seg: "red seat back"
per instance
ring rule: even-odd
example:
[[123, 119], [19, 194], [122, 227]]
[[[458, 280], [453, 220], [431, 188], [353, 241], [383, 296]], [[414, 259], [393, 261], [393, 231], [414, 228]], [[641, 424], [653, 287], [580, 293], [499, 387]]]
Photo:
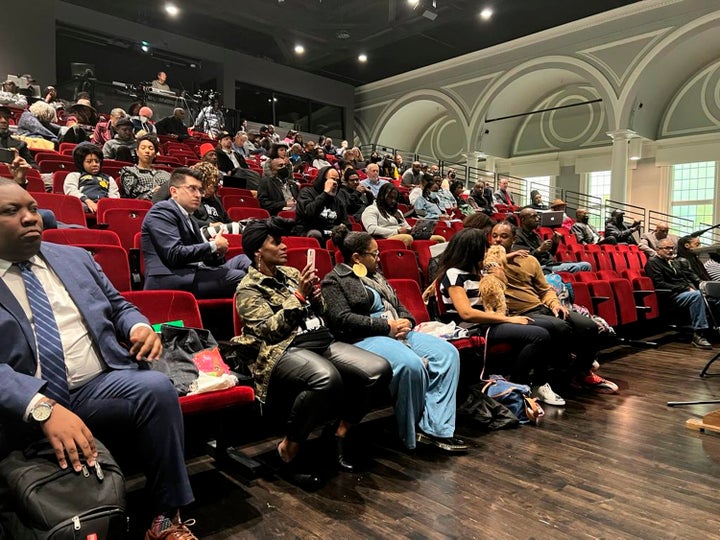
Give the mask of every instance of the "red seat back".
[[232, 207], [242, 207], [261, 208], [260, 204], [258, 199], [254, 197], [250, 197], [239, 195], [226, 195], [222, 197], [222, 203], [225, 208], [228, 209]]
[[131, 287], [130, 271], [127, 252], [123, 247], [114, 245], [89, 245], [80, 246], [89, 251], [109, 280], [118, 291], [129, 291]]
[[410, 279], [389, 279], [388, 283], [393, 287], [397, 294], [399, 300], [413, 316], [416, 324], [429, 321], [430, 317], [422, 298], [422, 293], [417, 282]]
[[33, 196], [37, 203], [39, 208], [53, 211], [56, 217], [57, 221], [67, 224], [76, 224], [87, 228], [87, 222], [82, 203], [79, 198], [73, 196], [50, 193], [34, 193]]
[[[326, 274], [332, 270], [332, 261], [328, 250], [319, 248], [315, 248], [315, 263], [316, 273], [319, 279], [323, 279]], [[308, 248], [291, 248], [287, 250], [287, 265], [302, 271], [307, 264], [307, 256]]]
[[419, 270], [417, 260], [414, 252], [406, 249], [396, 250], [393, 249], [380, 252], [379, 257], [383, 274], [386, 279], [411, 279], [415, 281], [419, 284], [421, 283]]
[[62, 229], [48, 229], [43, 232], [43, 241], [67, 245], [110, 245], [121, 246], [120, 239], [116, 233], [110, 230], [92, 229], [64, 228]]
[[202, 321], [196, 299], [191, 293], [183, 291], [157, 290], [150, 291], [133, 291], [123, 292], [123, 296], [132, 303], [146, 316], [152, 325], [170, 321], [182, 320], [185, 326], [198, 328], [202, 327]]
[[283, 236], [282, 241], [288, 249], [297, 248], [311, 248], [320, 249], [321, 247], [319, 242], [316, 238], [310, 237], [287, 236]]
[[152, 203], [147, 200], [119, 198], [103, 198], [98, 201], [96, 215], [97, 223], [106, 223], [104, 222], [106, 212], [111, 209], [121, 209], [141, 211], [147, 211], [152, 207]]
[[141, 231], [141, 226], [148, 209], [139, 210], [135, 209], [113, 208], [105, 211], [104, 221], [107, 225], [109, 230], [114, 231], [119, 236], [122, 246], [129, 251], [134, 245], [134, 236]]
[[228, 215], [232, 221], [240, 221], [248, 219], [267, 219], [271, 217], [268, 211], [261, 208], [241, 207], [229, 207], [227, 210]]

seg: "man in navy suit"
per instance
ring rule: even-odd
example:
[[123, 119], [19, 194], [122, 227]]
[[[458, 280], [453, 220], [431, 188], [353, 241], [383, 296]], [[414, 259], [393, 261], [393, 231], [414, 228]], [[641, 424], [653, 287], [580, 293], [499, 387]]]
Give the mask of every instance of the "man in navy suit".
[[160, 289], [185, 290], [193, 293], [198, 298], [231, 298], [238, 284], [245, 275], [250, 262], [246, 255], [238, 255], [223, 264], [224, 257], [228, 249], [228, 240], [219, 234], [209, 241], [204, 240], [197, 222], [191, 217], [201, 204], [202, 183], [194, 170], [187, 168], [178, 168], [172, 174], [168, 184], [171, 198], [155, 204], [145, 217], [142, 227], [142, 245], [145, 261], [145, 289]]
[[[93, 437], [94, 433], [121, 434], [142, 458], [156, 518], [146, 537], [152, 540], [187, 531], [189, 538], [195, 538], [180, 521], [179, 508], [192, 502], [193, 498], [184, 462], [183, 443], [183, 421], [175, 389], [166, 376], [156, 371], [138, 368], [139, 362], [156, 360], [163, 350], [160, 341], [140, 312], [116, 291], [84, 249], [41, 242], [42, 222], [34, 198], [12, 180], [0, 178], [0, 346], [4, 350], [0, 360], [0, 451], [5, 452], [43, 434], [55, 450], [60, 467], [81, 471], [80, 455], [93, 467], [97, 453]], [[52, 355], [46, 343], [49, 328], [53, 331], [57, 347]], [[38, 310], [37, 296], [44, 300], [47, 311]], [[51, 367], [59, 365], [61, 369], [53, 376]], [[52, 394], [59, 385], [64, 392]], [[54, 363], [48, 364], [51, 355]]]

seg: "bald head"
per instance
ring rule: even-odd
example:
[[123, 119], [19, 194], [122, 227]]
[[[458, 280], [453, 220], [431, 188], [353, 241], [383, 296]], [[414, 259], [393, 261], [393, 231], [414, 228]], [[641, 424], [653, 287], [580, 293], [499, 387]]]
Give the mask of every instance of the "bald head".
[[655, 230], [655, 234], [657, 239], [660, 240], [667, 238], [669, 231], [669, 227], [667, 223], [665, 223], [661, 222], [656, 225]]

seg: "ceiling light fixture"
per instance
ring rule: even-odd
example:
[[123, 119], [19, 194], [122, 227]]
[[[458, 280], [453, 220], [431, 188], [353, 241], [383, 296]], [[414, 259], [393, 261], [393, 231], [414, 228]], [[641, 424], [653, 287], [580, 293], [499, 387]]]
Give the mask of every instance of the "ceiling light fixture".
[[480, 15], [481, 19], [485, 20], [489, 20], [492, 16], [494, 11], [490, 8], [484, 8], [480, 13]]
[[177, 6], [171, 3], [167, 3], [166, 5], [165, 3], [165, 10], [170, 16], [174, 17], [178, 15], [180, 10]]
[[359, 53], [358, 60], [359, 62], [363, 63], [367, 62], [368, 58], [366, 54], [362, 53], [360, 55]]
[[305, 50], [304, 46], [300, 44], [296, 44], [294, 48], [295, 53], [299, 55], [300, 55], [304, 54]]
[[414, 8], [415, 7], [419, 4], [419, 0], [407, 0], [408, 4]]

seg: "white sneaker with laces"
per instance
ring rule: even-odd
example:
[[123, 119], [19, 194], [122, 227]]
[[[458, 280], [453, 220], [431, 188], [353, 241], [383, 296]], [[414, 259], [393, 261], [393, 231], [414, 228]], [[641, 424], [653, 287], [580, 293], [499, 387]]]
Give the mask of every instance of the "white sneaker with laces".
[[557, 406], [563, 406], [567, 403], [563, 398], [553, 391], [548, 382], [543, 385], [536, 388], [535, 393], [538, 400], [548, 405]]

